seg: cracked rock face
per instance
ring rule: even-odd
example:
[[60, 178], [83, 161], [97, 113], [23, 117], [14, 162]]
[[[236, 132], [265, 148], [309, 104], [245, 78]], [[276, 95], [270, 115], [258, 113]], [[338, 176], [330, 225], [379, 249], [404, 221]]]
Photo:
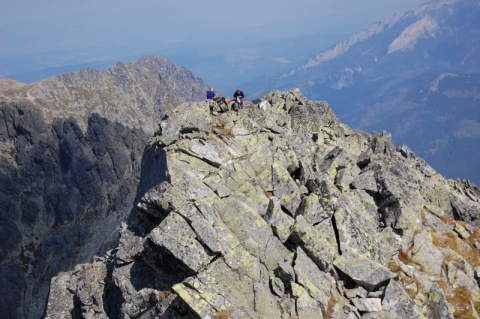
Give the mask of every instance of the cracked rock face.
[[[287, 92], [272, 91], [255, 104], [250, 102], [236, 113], [221, 102], [181, 104], [170, 110], [151, 142], [151, 148], [160, 149], [168, 171], [168, 179], [149, 190], [138, 203], [135, 216], [120, 228], [121, 237], [119, 246], [93, 264], [77, 266], [76, 270], [54, 277], [46, 313], [47, 318], [140, 318], [391, 318], [453, 317], [464, 311], [474, 313], [480, 308], [480, 294], [478, 270], [480, 265], [479, 189], [469, 182], [445, 180], [406, 147], [395, 148], [388, 133], [371, 135], [353, 130], [339, 122], [327, 103], [306, 100], [298, 89]], [[159, 173], [143, 171], [145, 175]]]

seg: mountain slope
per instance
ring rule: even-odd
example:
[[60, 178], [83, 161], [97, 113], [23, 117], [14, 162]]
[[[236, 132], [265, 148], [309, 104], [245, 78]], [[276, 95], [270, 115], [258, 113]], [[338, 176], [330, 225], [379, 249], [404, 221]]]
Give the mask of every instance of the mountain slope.
[[[146, 150], [148, 139], [158, 127], [159, 118], [175, 103], [203, 100], [207, 86], [185, 69], [178, 67], [158, 56], [147, 55], [134, 64], [119, 63], [103, 72], [92, 69], [65, 74], [28, 85], [8, 80], [0, 81], [0, 212], [0, 312], [3, 318], [39, 318], [44, 313], [50, 280], [58, 272], [70, 269], [75, 264], [91, 260], [92, 256], [113, 247], [118, 237], [117, 227], [129, 215], [133, 202], [147, 189], [166, 178], [165, 167], [158, 161], [142, 160], [143, 154], [151, 154]], [[157, 173], [151, 176], [141, 176], [142, 165]]]
[[[230, 110], [225, 103], [184, 103], [170, 110], [159, 131], [151, 140], [152, 148], [158, 149], [169, 173], [168, 179], [148, 190], [138, 203], [134, 218], [122, 225], [119, 246], [92, 263], [77, 265], [74, 270], [59, 274], [52, 281], [46, 318], [57, 318], [66, 312], [80, 318], [330, 318], [467, 318], [480, 310], [480, 189], [467, 181], [446, 180], [406, 147], [395, 147], [389, 134], [368, 134], [341, 124], [326, 102], [307, 100], [297, 88], [287, 92], [272, 91], [255, 104], [249, 103], [237, 112]], [[143, 175], [156, 174], [147, 168]]]
[[244, 87], [246, 91], [253, 92], [258, 96], [274, 88], [282, 90], [298, 86], [308, 98], [328, 101], [340, 118], [351, 126], [371, 132], [387, 130], [392, 133], [396, 143], [405, 143], [442, 173], [451, 178], [468, 178], [480, 184], [479, 160], [473, 160], [467, 148], [475, 151], [480, 143], [480, 136], [476, 129], [466, 135], [456, 133], [466, 130], [465, 123], [470, 127], [477, 128], [480, 124], [479, 82], [480, 66], [480, 1], [458, 1], [454, 0], [428, 3], [411, 11], [384, 19], [370, 28], [331, 48], [320, 53], [300, 67], [282, 75], [264, 77]]

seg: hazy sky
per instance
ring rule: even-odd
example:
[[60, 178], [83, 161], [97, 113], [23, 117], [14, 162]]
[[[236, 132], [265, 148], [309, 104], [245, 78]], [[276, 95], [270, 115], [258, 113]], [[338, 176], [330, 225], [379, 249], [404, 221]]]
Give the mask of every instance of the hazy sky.
[[231, 1], [225, 0], [179, 0], [175, 1], [161, 0], [103, 0], [99, 1], [87, 0], [79, 1], [57, 0], [0, 0], [0, 58], [5, 63], [0, 63], [0, 75], [10, 72], [2, 69], [8, 61], [13, 61], [12, 56], [22, 57], [26, 62], [29, 58], [38, 65], [50, 66], [72, 64], [137, 54], [141, 55], [154, 51], [162, 55], [162, 50], [171, 50], [182, 47], [194, 48], [195, 44], [218, 43], [237, 38], [245, 42], [254, 37], [275, 38], [321, 33], [333, 33], [352, 34], [367, 28], [381, 19], [399, 11], [407, 11], [424, 2], [420, 0], [258, 0]]

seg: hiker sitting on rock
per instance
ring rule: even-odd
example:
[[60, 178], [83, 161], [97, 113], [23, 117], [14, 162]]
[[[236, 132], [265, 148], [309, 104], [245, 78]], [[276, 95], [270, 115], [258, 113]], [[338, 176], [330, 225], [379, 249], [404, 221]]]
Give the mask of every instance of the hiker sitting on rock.
[[233, 96], [235, 99], [235, 103], [233, 107], [234, 110], [237, 110], [243, 107], [243, 104], [244, 94], [241, 90], [237, 89], [234, 94]]
[[215, 100], [215, 96], [216, 96], [214, 92], [214, 88], [212, 87], [210, 87], [208, 91], [206, 93], [206, 101], [209, 102]]

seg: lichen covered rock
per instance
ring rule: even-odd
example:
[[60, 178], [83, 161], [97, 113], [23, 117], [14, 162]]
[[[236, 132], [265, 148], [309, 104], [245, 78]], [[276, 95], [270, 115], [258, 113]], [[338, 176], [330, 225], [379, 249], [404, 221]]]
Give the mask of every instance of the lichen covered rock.
[[[478, 283], [480, 232], [474, 225], [454, 220], [454, 212], [461, 208], [472, 221], [472, 210], [480, 207], [475, 193], [440, 176], [405, 147], [396, 148], [387, 132], [371, 135], [353, 130], [339, 122], [326, 102], [307, 101], [296, 88], [289, 92], [272, 91], [257, 104], [247, 103], [237, 113], [215, 102], [183, 104], [172, 110], [162, 124], [163, 130], [151, 142], [156, 147], [163, 147], [170, 179], [150, 189], [139, 202], [136, 215], [129, 224], [122, 227], [120, 243], [106, 276], [98, 279], [111, 282], [105, 288], [105, 296], [114, 291], [106, 306], [85, 302], [98, 294], [96, 288], [88, 295], [74, 272], [63, 274], [54, 279], [47, 315], [53, 318], [64, 314], [56, 305], [63, 299], [71, 313], [78, 311], [85, 315], [96, 311], [110, 317], [121, 314], [125, 318], [177, 317], [182, 318], [414, 318], [442, 316], [450, 317], [466, 309], [479, 308]], [[439, 190], [451, 199], [451, 206], [437, 197]], [[79, 305], [71, 300], [86, 300]]]

